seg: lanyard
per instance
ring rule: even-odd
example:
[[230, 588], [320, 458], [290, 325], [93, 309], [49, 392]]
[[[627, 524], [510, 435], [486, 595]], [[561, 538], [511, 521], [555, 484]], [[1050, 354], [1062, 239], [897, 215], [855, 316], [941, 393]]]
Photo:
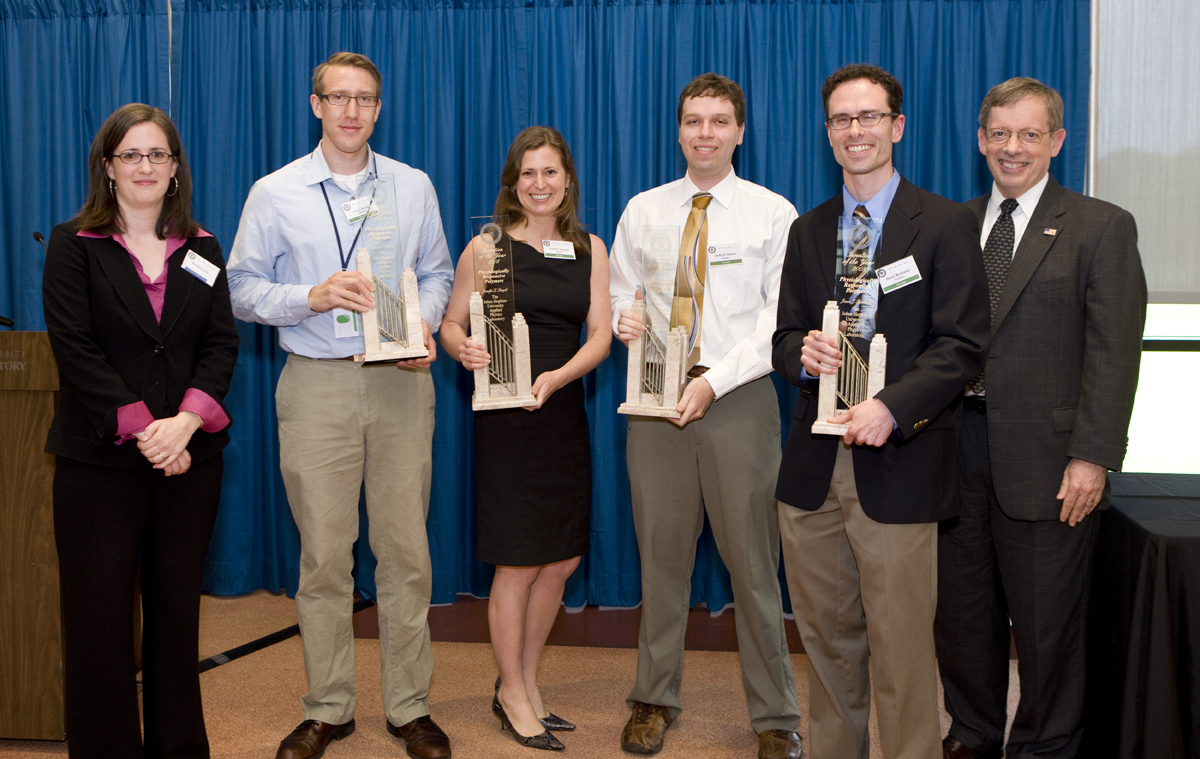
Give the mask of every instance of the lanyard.
[[366, 221], [369, 216], [374, 197], [378, 186], [379, 178], [376, 159], [374, 167], [375, 180], [366, 212], [353, 239], [348, 252], [343, 251], [335, 216], [323, 182], [319, 185], [326, 202], [339, 250], [339, 255], [342, 271], [346, 271]]

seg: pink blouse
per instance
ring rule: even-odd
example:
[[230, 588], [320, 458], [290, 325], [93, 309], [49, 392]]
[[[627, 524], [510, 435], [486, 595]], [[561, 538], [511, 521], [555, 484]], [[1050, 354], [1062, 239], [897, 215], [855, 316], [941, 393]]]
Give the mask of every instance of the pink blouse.
[[[172, 255], [186, 244], [187, 238], [168, 237], [163, 270], [153, 281], [146, 274], [139, 259], [133, 255], [121, 234], [108, 235], [82, 230], [77, 232], [77, 236], [91, 238], [111, 237], [129, 252], [132, 262], [153, 310], [156, 321], [160, 322], [164, 303], [169, 261]], [[202, 430], [210, 433], [217, 432], [228, 426], [230, 420], [221, 405], [205, 392], [195, 388], [187, 388], [178, 411], [195, 413], [203, 421]], [[155, 419], [144, 402], [139, 401], [118, 408], [117, 446], [133, 438], [142, 431]], [[212, 237], [207, 231], [200, 229], [195, 237]]]

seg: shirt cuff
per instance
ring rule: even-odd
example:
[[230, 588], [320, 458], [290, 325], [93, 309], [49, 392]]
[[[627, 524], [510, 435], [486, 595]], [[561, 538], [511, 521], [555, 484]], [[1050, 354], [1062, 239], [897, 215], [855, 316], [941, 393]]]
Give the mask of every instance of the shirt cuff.
[[222, 407], [213, 398], [203, 391], [195, 388], [188, 388], [179, 407], [180, 412], [191, 412], [199, 416], [203, 422], [201, 430], [210, 433], [219, 432], [229, 425], [230, 419]]
[[117, 439], [115, 444], [119, 445], [135, 438], [136, 434], [142, 432], [155, 419], [143, 401], [139, 401], [122, 406], [117, 409]]
[[313, 286], [300, 284], [298, 285], [288, 285], [285, 301], [287, 310], [291, 317], [297, 322], [320, 313], [310, 308], [308, 298]]
[[736, 378], [731, 371], [721, 366], [717, 366], [711, 368], [702, 375], [710, 385], [714, 393], [714, 400], [719, 399], [732, 390], [737, 387]]

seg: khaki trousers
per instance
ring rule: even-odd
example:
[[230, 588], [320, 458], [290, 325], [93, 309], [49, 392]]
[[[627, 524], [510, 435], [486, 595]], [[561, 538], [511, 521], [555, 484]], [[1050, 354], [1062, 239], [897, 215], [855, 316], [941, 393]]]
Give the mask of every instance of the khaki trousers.
[[738, 388], [713, 403], [705, 416], [681, 429], [667, 420], [630, 416], [627, 453], [634, 523], [640, 552], [642, 597], [637, 681], [627, 700], [666, 706], [674, 718], [682, 711], [679, 690], [683, 671], [684, 641], [697, 542], [707, 512], [721, 557], [729, 571], [735, 602], [735, 626], [751, 725], [756, 732], [772, 729], [798, 730], [800, 718], [782, 614], [782, 602], [777, 575], [779, 564], [779, 531], [773, 494], [781, 456], [779, 406], [771, 380], [765, 377]]
[[809, 662], [811, 759], [868, 759], [870, 746], [868, 727], [873, 676], [881, 746], [885, 759], [939, 759], [941, 755], [936, 664], [933, 633], [937, 582], [937, 524], [882, 524], [865, 515], [859, 503], [850, 446], [840, 446], [827, 499], [818, 511], [804, 511], [780, 502], [778, 507], [788, 586], [797, 625]]
[[351, 361], [316, 360], [290, 354], [277, 386], [281, 470], [291, 509], [301, 536], [300, 578], [296, 601], [310, 691], [303, 698], [304, 718], [339, 724], [353, 718], [356, 702], [354, 670], [352, 547], [359, 534], [359, 489], [365, 483], [370, 545], [375, 557], [384, 711], [390, 722], [399, 726], [427, 713], [432, 661], [427, 615], [431, 592], [432, 574], [425, 524], [431, 483], [431, 444], [434, 421], [434, 390], [429, 370], [398, 369], [392, 364], [360, 366]]

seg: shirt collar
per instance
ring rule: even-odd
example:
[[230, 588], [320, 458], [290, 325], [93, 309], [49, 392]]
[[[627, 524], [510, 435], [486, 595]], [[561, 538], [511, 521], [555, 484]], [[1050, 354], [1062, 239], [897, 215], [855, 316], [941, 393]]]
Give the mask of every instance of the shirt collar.
[[885, 218], [899, 186], [900, 178], [899, 172], [893, 169], [893, 174], [886, 184], [870, 199], [864, 202], [854, 198], [845, 184], [843, 186], [843, 216], [849, 217], [860, 203], [866, 207], [869, 216], [873, 218]]
[[[1042, 179], [1022, 195], [1017, 198], [1018, 207], [1028, 218], [1032, 216], [1048, 183], [1050, 173], [1046, 172]], [[994, 182], [985, 217], [998, 216], [1001, 204], [1005, 199]]]
[[[319, 142], [315, 150], [310, 155], [310, 162], [306, 179], [306, 185], [315, 185], [332, 179], [332, 172], [327, 163]], [[367, 163], [366, 168], [367, 172], [366, 180], [374, 178], [377, 165], [374, 153], [368, 145]]]
[[732, 167], [728, 175], [716, 185], [707, 191], [700, 191], [687, 173], [680, 184], [678, 202], [680, 206], [690, 205], [695, 194], [702, 192], [708, 192], [724, 208], [730, 208], [736, 191], [738, 179]]

